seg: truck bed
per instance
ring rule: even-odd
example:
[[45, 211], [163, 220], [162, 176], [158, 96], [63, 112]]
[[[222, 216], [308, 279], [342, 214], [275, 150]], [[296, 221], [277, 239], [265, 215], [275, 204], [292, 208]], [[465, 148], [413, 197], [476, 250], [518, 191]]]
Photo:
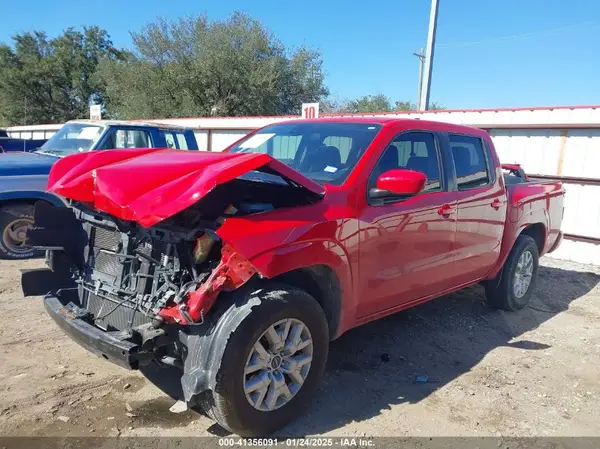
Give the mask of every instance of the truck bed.
[[511, 228], [511, 232], [506, 232], [505, 235], [518, 235], [522, 229], [534, 223], [542, 223], [547, 232], [545, 241], [541, 242], [540, 255], [552, 251], [558, 247], [562, 236], [560, 231], [564, 210], [564, 197], [565, 191], [560, 181], [547, 181], [533, 180], [528, 177], [520, 166], [511, 164], [503, 164], [502, 168], [508, 172], [504, 172], [504, 178], [509, 208], [507, 215], [507, 231]]

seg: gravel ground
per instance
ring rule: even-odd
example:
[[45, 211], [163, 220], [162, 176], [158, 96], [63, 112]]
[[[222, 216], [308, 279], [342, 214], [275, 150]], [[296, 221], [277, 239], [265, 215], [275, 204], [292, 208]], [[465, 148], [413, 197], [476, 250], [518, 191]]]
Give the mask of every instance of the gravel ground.
[[[489, 310], [482, 303], [483, 291], [478, 287], [456, 293], [348, 332], [331, 345], [328, 369], [322, 387], [307, 413], [283, 430], [280, 435], [377, 436], [600, 436], [600, 268], [543, 259], [538, 287], [530, 307], [517, 313]], [[168, 409], [176, 402], [138, 372], [124, 370], [91, 355], [67, 338], [45, 313], [40, 299], [21, 297], [19, 269], [42, 265], [40, 261], [0, 262], [0, 436], [185, 436], [224, 435], [224, 431], [196, 412], [171, 413]], [[416, 376], [427, 376], [427, 382], [415, 382]]]

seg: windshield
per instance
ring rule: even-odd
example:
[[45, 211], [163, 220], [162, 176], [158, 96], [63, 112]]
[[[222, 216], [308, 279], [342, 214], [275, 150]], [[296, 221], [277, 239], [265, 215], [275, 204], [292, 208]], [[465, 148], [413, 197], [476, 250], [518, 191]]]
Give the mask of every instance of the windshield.
[[318, 183], [342, 184], [348, 176], [364, 152], [380, 129], [382, 125], [363, 123], [320, 122], [311, 122], [301, 123], [296, 122], [271, 125], [262, 129], [233, 146], [229, 151], [236, 152], [244, 152], [265, 153], [280, 161]]
[[46, 142], [41, 147], [37, 152], [42, 153], [49, 154], [61, 157], [80, 152], [89, 151], [94, 145], [101, 135], [103, 130], [102, 126], [93, 125], [81, 123], [67, 123], [59, 131]]

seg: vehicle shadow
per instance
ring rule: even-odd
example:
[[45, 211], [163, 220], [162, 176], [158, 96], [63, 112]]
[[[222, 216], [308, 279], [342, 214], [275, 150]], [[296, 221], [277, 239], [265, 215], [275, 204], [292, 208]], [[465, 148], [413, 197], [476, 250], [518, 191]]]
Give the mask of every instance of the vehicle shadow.
[[[540, 266], [538, 284], [530, 305], [526, 309], [516, 312], [499, 311], [486, 307], [483, 302], [484, 292], [480, 286], [472, 287], [349, 331], [331, 344], [327, 371], [319, 391], [308, 410], [299, 418], [277, 434], [288, 437], [317, 434], [337, 429], [350, 422], [366, 420], [397, 404], [418, 402], [476, 366], [486, 354], [498, 347], [506, 346], [532, 351], [544, 350], [551, 347], [543, 342], [530, 341], [519, 337], [569, 308], [571, 302], [590, 292], [600, 281], [598, 274]], [[165, 376], [150, 375], [149, 379], [173, 397], [177, 397], [178, 382], [176, 376], [172, 376], [168, 386], [164, 384]], [[427, 376], [427, 382], [415, 382], [417, 376]]]

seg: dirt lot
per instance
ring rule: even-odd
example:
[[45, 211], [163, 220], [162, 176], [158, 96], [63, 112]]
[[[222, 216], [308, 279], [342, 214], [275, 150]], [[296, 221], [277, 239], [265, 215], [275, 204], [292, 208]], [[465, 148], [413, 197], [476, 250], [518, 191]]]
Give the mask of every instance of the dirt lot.
[[[481, 288], [475, 288], [443, 298], [352, 331], [332, 343], [327, 376], [309, 412], [282, 431], [281, 435], [383, 436], [490, 435], [517, 436], [600, 436], [600, 269], [544, 259], [538, 289], [530, 307], [516, 314], [484, 308]], [[106, 436], [111, 435], [183, 436], [224, 434], [213, 422], [191, 410], [178, 414], [168, 411], [174, 401], [138, 372], [129, 372], [97, 358], [70, 341], [46, 315], [40, 300], [21, 298], [18, 269], [40, 265], [41, 261], [13, 262], [0, 261], [0, 435]], [[428, 376], [427, 383], [415, 382], [415, 376]]]

